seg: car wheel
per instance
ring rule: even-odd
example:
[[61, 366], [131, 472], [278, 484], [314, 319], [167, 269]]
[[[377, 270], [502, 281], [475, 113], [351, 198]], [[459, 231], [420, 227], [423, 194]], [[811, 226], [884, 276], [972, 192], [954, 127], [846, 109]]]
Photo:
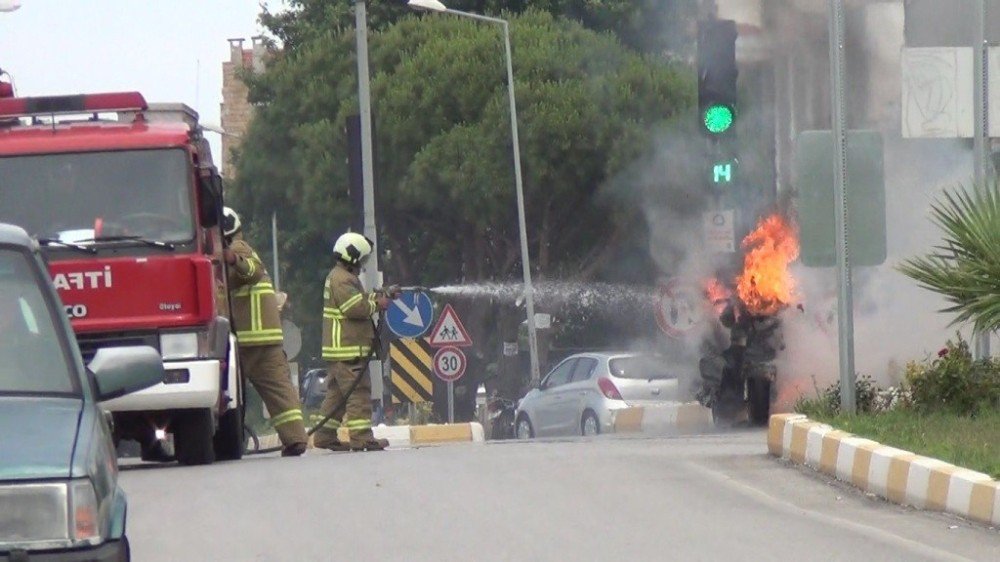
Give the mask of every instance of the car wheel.
[[523, 413], [518, 419], [516, 425], [516, 438], [524, 440], [534, 438], [534, 430], [529, 418]]
[[585, 436], [594, 436], [600, 434], [600, 423], [595, 413], [590, 410], [585, 411], [581, 421], [581, 433]]
[[213, 438], [214, 434], [212, 411], [206, 408], [176, 412], [173, 423], [175, 442], [175, 456], [180, 463], [186, 465], [196, 465], [211, 464], [215, 459]]
[[219, 425], [214, 437], [214, 445], [215, 455], [218, 460], [238, 460], [242, 458], [246, 448], [246, 440], [244, 436], [242, 408], [238, 407], [229, 410], [220, 418]]
[[748, 411], [750, 423], [755, 426], [765, 426], [768, 422], [769, 416], [771, 385], [771, 381], [764, 379], [752, 379], [747, 382], [748, 386]]

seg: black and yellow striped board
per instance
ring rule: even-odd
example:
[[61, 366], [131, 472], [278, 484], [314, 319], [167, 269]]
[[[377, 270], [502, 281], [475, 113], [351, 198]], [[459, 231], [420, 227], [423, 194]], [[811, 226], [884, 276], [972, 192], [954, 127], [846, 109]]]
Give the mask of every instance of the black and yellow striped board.
[[390, 350], [391, 372], [391, 391], [393, 403], [416, 403], [432, 401], [434, 394], [433, 356], [434, 350], [423, 338], [417, 339], [404, 338], [391, 342]]

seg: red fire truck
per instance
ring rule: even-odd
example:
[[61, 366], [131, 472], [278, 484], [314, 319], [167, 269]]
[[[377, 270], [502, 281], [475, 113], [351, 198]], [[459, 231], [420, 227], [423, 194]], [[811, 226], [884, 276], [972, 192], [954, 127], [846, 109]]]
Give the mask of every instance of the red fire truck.
[[107, 402], [102, 406], [112, 414], [116, 439], [137, 439], [148, 453], [167, 435], [172, 435], [177, 460], [186, 465], [241, 458], [244, 446], [240, 378], [237, 372], [235, 341], [231, 331], [221, 230], [222, 184], [194, 111], [180, 104], [147, 104], [141, 93], [129, 92], [88, 95], [0, 99], [0, 221], [21, 225], [43, 245], [53, 279], [76, 333], [84, 360], [88, 360], [103, 346], [151, 345], [160, 351], [166, 372], [164, 384]]

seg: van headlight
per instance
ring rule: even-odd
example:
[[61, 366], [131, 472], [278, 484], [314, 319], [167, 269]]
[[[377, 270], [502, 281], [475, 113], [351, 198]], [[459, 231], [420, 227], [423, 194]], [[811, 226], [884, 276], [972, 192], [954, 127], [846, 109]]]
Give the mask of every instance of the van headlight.
[[67, 482], [15, 484], [0, 486], [0, 539], [0, 551], [14, 549], [37, 550], [99, 544], [103, 538], [95, 490], [89, 479], [79, 479]]
[[209, 352], [208, 335], [207, 331], [187, 331], [185, 332], [165, 332], [160, 334], [160, 350], [163, 361], [173, 360], [195, 359], [207, 356]]

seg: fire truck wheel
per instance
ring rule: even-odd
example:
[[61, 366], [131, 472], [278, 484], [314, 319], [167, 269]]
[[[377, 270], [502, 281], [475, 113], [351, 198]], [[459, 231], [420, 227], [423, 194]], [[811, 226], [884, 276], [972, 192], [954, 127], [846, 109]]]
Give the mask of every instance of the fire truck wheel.
[[769, 417], [771, 386], [770, 380], [759, 379], [750, 379], [748, 382], [748, 410], [750, 423], [754, 426], [762, 426], [767, 425]]
[[241, 459], [246, 449], [246, 440], [244, 434], [242, 408], [234, 408], [227, 411], [220, 419], [214, 438], [214, 447], [216, 458], [220, 460], [237, 460]]
[[215, 459], [213, 444], [214, 425], [212, 411], [206, 408], [180, 411], [176, 414], [173, 422], [175, 442], [175, 454], [179, 463], [185, 465], [196, 465], [211, 464]]

